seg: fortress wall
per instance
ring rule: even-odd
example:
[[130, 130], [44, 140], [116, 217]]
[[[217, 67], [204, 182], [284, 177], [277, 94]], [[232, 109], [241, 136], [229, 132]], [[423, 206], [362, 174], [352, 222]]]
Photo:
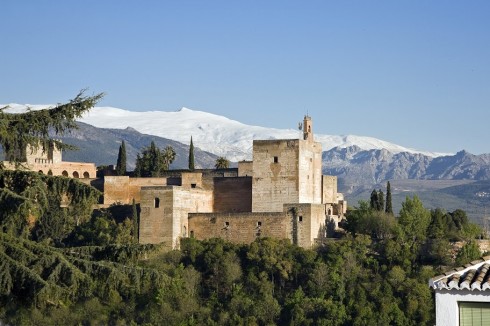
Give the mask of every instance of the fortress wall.
[[299, 192], [299, 203], [311, 203], [320, 204], [322, 201], [322, 173], [321, 175], [322, 163], [321, 159], [322, 153], [321, 144], [310, 140], [306, 141], [299, 141], [298, 168]]
[[282, 212], [284, 203], [299, 203], [299, 182], [298, 178], [299, 146], [299, 140], [254, 140], [253, 145], [253, 171], [252, 196], [252, 212]]
[[252, 208], [252, 177], [230, 177], [228, 178], [214, 178], [214, 201], [213, 212], [251, 212]]
[[29, 164], [28, 166], [30, 170], [47, 174], [51, 173], [55, 176], [63, 176], [75, 178], [96, 178], [96, 169], [95, 164], [91, 163], [65, 162], [60, 163], [39, 163]]
[[337, 177], [335, 176], [331, 176], [323, 175], [322, 178], [322, 190], [323, 196], [322, 203], [326, 204], [327, 203], [331, 204], [336, 203], [337, 203]]
[[167, 182], [166, 178], [130, 178], [127, 176], [104, 176], [104, 205], [110, 205], [119, 202], [123, 204], [132, 204], [133, 197], [138, 204], [141, 200], [141, 188], [147, 186], [165, 186]]
[[173, 242], [173, 192], [171, 187], [145, 187], [141, 195], [141, 208], [139, 228], [139, 243], [144, 244], [152, 243], [153, 244], [164, 243], [169, 246], [171, 246]]
[[265, 212], [257, 213], [217, 213], [199, 214], [193, 213], [189, 214], [189, 235], [201, 240], [218, 237], [236, 243], [251, 243], [258, 237], [290, 238], [287, 233], [288, 227], [287, 219], [284, 213], [280, 212], [269, 213]]
[[179, 248], [179, 239], [182, 237], [187, 237], [189, 232], [188, 218], [189, 212], [202, 213], [208, 213], [212, 212], [213, 206], [213, 196], [212, 191], [200, 189], [187, 189], [179, 187], [172, 187], [173, 195], [173, 210], [172, 241], [172, 248]]
[[253, 175], [253, 162], [251, 161], [240, 161], [242, 162], [238, 162], [238, 175], [239, 177], [248, 176], [252, 177]]

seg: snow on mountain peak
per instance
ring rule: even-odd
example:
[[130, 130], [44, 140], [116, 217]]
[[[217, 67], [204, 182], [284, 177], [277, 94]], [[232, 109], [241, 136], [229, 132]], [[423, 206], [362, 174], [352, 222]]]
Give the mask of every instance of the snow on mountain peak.
[[[166, 138], [189, 144], [192, 135], [194, 144], [201, 149], [227, 158], [232, 161], [238, 161], [246, 159], [250, 160], [252, 155], [252, 140], [257, 139], [297, 139], [303, 136], [300, 131], [291, 129], [278, 129], [247, 125], [225, 117], [202, 111], [195, 110], [184, 107], [176, 111], [170, 112], [156, 110], [139, 112], [110, 107], [95, 107], [84, 115], [79, 121], [103, 128], [123, 129], [130, 127], [142, 133]], [[418, 153], [433, 157], [440, 156], [444, 154], [429, 152], [423, 152], [407, 148], [374, 138], [351, 135], [338, 136], [334, 135], [315, 134], [315, 140], [322, 143], [324, 151], [337, 147], [343, 148], [356, 145], [364, 150], [379, 149], [385, 149], [393, 153], [405, 152]], [[10, 104], [7, 112], [17, 113], [26, 111], [26, 105]], [[50, 107], [47, 105], [30, 105], [31, 109], [35, 110]]]

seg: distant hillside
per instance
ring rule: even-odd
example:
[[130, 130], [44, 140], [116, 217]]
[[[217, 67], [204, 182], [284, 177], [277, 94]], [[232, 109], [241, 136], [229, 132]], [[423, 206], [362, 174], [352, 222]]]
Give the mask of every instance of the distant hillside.
[[[94, 162], [97, 166], [104, 165], [116, 164], [118, 152], [121, 141], [125, 141], [127, 156], [128, 171], [134, 169], [136, 156], [145, 146], [149, 146], [153, 139], [157, 147], [162, 148], [166, 146], [172, 146], [176, 152], [176, 158], [170, 168], [188, 168], [188, 158], [189, 146], [175, 141], [155, 136], [142, 134], [131, 128], [121, 129], [113, 129], [97, 128], [84, 123], [78, 123], [80, 129], [72, 131], [64, 136], [60, 137], [65, 143], [73, 144], [80, 149], [76, 151], [68, 151], [63, 154], [63, 160], [68, 161]], [[217, 156], [199, 149], [199, 144], [195, 143], [195, 164], [196, 168], [209, 168], [214, 167]]]

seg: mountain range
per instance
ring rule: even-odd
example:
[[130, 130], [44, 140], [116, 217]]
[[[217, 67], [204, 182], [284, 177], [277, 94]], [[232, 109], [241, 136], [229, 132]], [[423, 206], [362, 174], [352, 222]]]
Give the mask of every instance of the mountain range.
[[[315, 140], [321, 142], [323, 147], [323, 173], [339, 177], [339, 191], [343, 192], [351, 204], [356, 204], [359, 199], [368, 199], [373, 188], [383, 188], [389, 179], [394, 185], [394, 206], [399, 208], [404, 196], [415, 193], [429, 201], [424, 203], [428, 208], [443, 207], [449, 210], [464, 207], [474, 219], [484, 215], [483, 209], [490, 203], [490, 154], [474, 155], [463, 150], [455, 154], [419, 151], [373, 138], [349, 135], [345, 136], [338, 136], [315, 134]], [[120, 143], [123, 139], [126, 144], [129, 169], [133, 168], [136, 154], [153, 140], [158, 147], [172, 146], [176, 150], [177, 156], [172, 168], [187, 168], [188, 144], [192, 135], [195, 147], [196, 166], [203, 168], [212, 168], [217, 156], [224, 156], [233, 161], [251, 159], [252, 139], [289, 139], [301, 137], [300, 131], [291, 129], [277, 129], [246, 125], [224, 117], [204, 112], [184, 108], [175, 112], [152, 111], [144, 112], [135, 112], [109, 107], [95, 107], [80, 119], [80, 128], [62, 137], [63, 141], [77, 146], [81, 150], [64, 154], [65, 160], [94, 162], [98, 165], [115, 164]], [[23, 105], [11, 104], [8, 112], [21, 112], [26, 109]], [[44, 106], [29, 106], [35, 110]]]

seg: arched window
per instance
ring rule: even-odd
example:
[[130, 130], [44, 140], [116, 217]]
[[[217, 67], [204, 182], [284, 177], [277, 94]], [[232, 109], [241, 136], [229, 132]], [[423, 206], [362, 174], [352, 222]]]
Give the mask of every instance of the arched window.
[[53, 174], [52, 170], [49, 170], [47, 174], [50, 176], [54, 175]]
[[86, 171], [83, 173], [83, 177], [87, 179], [88, 178], [90, 178], [90, 176], [88, 172]]
[[62, 173], [62, 176], [67, 177], [68, 177], [68, 173], [65, 169]]
[[76, 171], [74, 171], [72, 175], [73, 175], [73, 178], [79, 178], [79, 173]]
[[160, 200], [159, 198], [155, 198], [154, 201], [154, 206], [155, 208], [159, 208], [160, 204]]
[[39, 174], [43, 174], [43, 171], [41, 170], [38, 171]]

